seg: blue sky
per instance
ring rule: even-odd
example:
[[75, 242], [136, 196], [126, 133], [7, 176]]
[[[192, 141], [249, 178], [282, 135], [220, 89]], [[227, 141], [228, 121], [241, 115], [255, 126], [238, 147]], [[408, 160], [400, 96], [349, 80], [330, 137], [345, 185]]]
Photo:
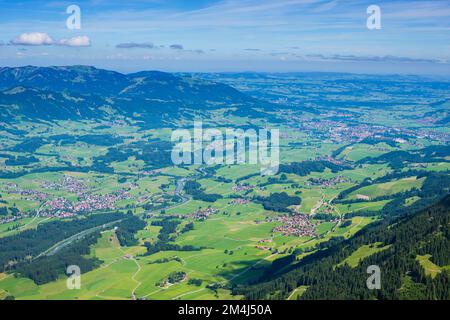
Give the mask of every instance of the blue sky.
[[[154, 69], [168, 71], [266, 71], [270, 72], [325, 71], [343, 71], [348, 72], [433, 74], [450, 75], [450, 1], [410, 0], [371, 1], [359, 0], [176, 0], [169, 1], [157, 0], [143, 1], [139, 0], [117, 1], [113, 0], [71, 1], [0, 1], [0, 66], [84, 64], [127, 72]], [[69, 30], [66, 26], [66, 8], [73, 3], [81, 8], [81, 30]], [[370, 30], [366, 27], [367, 7], [374, 4], [381, 8], [381, 30]]]

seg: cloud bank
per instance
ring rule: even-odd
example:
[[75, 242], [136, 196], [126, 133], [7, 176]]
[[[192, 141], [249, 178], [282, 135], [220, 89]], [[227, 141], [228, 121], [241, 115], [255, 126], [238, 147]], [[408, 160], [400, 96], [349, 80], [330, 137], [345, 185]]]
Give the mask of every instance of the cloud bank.
[[184, 49], [183, 45], [179, 44], [172, 44], [171, 46], [170, 44], [170, 49], [177, 50], [182, 50]]
[[116, 48], [125, 49], [141, 48], [144, 49], [151, 49], [155, 48], [154, 44], [149, 42], [143, 43], [128, 42], [126, 43], [121, 43], [116, 45]]
[[58, 43], [58, 45], [73, 47], [87, 47], [91, 45], [89, 37], [85, 36], [77, 36], [79, 37], [75, 37], [67, 39], [61, 39]]
[[79, 36], [67, 39], [62, 39], [58, 41], [55, 40], [50, 36], [46, 33], [38, 32], [32, 32], [30, 33], [23, 33], [18, 36], [10, 41], [10, 45], [23, 46], [46, 46], [55, 45], [73, 47], [87, 47], [91, 45], [89, 37], [85, 36]]
[[9, 42], [13, 45], [26, 45], [35, 46], [50, 45], [54, 44], [54, 41], [48, 34], [39, 32], [34, 32], [30, 33], [23, 33]]
[[305, 57], [314, 59], [323, 60], [340, 61], [359, 62], [384, 62], [407, 63], [446, 63], [446, 61], [434, 59], [415, 58], [409, 57], [405, 57], [389, 55], [383, 56], [366, 56], [346, 55], [342, 55], [338, 54], [332, 55], [312, 54]]

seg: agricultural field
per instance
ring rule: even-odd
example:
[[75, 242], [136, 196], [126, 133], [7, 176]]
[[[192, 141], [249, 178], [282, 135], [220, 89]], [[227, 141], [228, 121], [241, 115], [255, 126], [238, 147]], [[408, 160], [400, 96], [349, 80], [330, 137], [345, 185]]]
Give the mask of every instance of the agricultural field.
[[378, 184], [374, 184], [370, 186], [364, 187], [353, 192], [348, 196], [349, 199], [368, 198], [368, 200], [384, 196], [388, 196], [403, 192], [408, 191], [414, 188], [421, 188], [424, 178], [418, 180], [415, 176], [410, 178], [400, 179], [400, 180]]
[[[72, 118], [49, 121], [32, 121], [21, 118], [0, 128], [0, 252], [6, 252], [28, 234], [49, 244], [21, 257], [0, 253], [0, 298], [31, 299], [115, 299], [119, 300], [140, 299], [244, 299], [234, 288], [263, 281], [296, 265], [336, 243], [351, 239], [362, 230], [397, 214], [407, 212], [448, 193], [450, 161], [448, 125], [430, 124], [426, 115], [436, 109], [431, 104], [450, 98], [439, 86], [428, 88], [429, 99], [415, 106], [413, 97], [405, 97], [398, 86], [388, 93], [396, 104], [384, 108], [354, 107], [363, 103], [360, 96], [347, 95], [351, 106], [323, 105], [316, 92], [335, 92], [341, 90], [318, 75], [256, 77], [228, 74], [197, 74], [202, 81], [215, 81], [242, 89], [245, 94], [271, 105], [267, 108], [242, 109], [237, 102], [234, 108], [210, 107], [200, 110], [181, 109], [180, 115], [153, 119], [153, 123], [134, 114], [117, 114], [115, 118], [81, 119]], [[238, 163], [200, 164], [174, 164], [171, 157], [174, 144], [171, 137], [175, 127], [193, 131], [193, 114], [202, 116], [203, 126], [218, 129], [276, 128], [280, 131], [278, 171], [271, 175], [263, 175], [259, 164]], [[384, 243], [363, 244], [335, 266], [357, 268], [362, 260], [388, 248]], [[80, 289], [70, 290], [66, 285], [71, 276], [58, 266], [51, 263], [56, 257], [82, 263]], [[427, 255], [418, 255], [417, 260], [429, 275], [434, 277], [443, 269], [433, 264]], [[73, 232], [66, 235], [56, 235], [53, 243], [41, 232], [60, 223]], [[105, 218], [118, 213], [121, 219], [81, 228], [82, 223], [94, 217]], [[299, 286], [283, 298], [293, 300], [303, 298], [310, 286]], [[275, 102], [286, 96], [279, 89], [287, 90], [288, 105], [279, 105]], [[342, 85], [352, 88], [360, 82], [345, 78]], [[324, 93], [330, 101], [337, 101], [334, 95]], [[300, 108], [300, 100], [307, 102], [308, 108]], [[448, 103], [439, 107], [448, 110]], [[52, 247], [56, 253], [47, 253]]]

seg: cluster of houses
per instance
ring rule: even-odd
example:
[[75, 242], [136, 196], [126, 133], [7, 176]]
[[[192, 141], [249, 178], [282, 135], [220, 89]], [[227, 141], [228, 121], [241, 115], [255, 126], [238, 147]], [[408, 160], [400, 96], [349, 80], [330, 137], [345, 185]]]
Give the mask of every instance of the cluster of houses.
[[76, 179], [70, 176], [65, 175], [59, 182], [45, 183], [41, 186], [45, 189], [60, 190], [76, 194], [78, 197], [78, 201], [73, 203], [65, 198], [60, 197], [47, 201], [44, 205], [45, 211], [42, 215], [50, 215], [60, 217], [65, 217], [73, 215], [77, 213], [101, 210], [112, 210], [116, 208], [116, 203], [121, 200], [130, 199], [131, 197], [128, 191], [122, 189], [113, 193], [103, 195], [101, 194], [93, 194], [89, 192], [90, 190], [82, 180]]
[[29, 189], [24, 189], [14, 183], [7, 183], [4, 190], [6, 193], [13, 194], [17, 194], [23, 197], [24, 200], [31, 201], [41, 201], [46, 200], [49, 196], [49, 195], [40, 191]]
[[[6, 184], [4, 190], [10, 194], [17, 194], [21, 195], [22, 199], [30, 201], [37, 201], [43, 204], [38, 214], [42, 217], [55, 217], [60, 218], [71, 217], [79, 213], [103, 210], [115, 210], [117, 202], [132, 198], [127, 189], [121, 189], [115, 192], [107, 194], [93, 194], [83, 181], [74, 178], [66, 175], [58, 182], [46, 182], [41, 185], [42, 188], [48, 190], [62, 190], [77, 195], [79, 201], [73, 202], [63, 197], [59, 197], [53, 198], [50, 194], [35, 190], [22, 188], [16, 184], [12, 183]], [[31, 213], [18, 212], [15, 216], [9, 216], [0, 219], [0, 224], [16, 221], [17, 219], [31, 216]]]
[[[3, 186], [4, 190], [3, 191], [9, 194], [15, 194], [20, 195], [22, 199], [29, 201], [45, 201], [49, 196], [49, 195], [39, 191], [28, 189], [24, 189], [14, 183], [8, 183]], [[0, 218], [0, 224], [4, 224], [16, 221], [16, 220], [30, 217], [31, 213], [24, 212], [18, 211], [14, 216], [8, 216]]]
[[315, 159], [318, 161], [326, 161], [336, 165], [344, 165], [345, 163], [346, 162], [337, 159], [329, 155], [325, 156], [320, 156]]
[[420, 138], [436, 140], [444, 142], [446, 142], [450, 141], [450, 134], [446, 133], [447, 132], [436, 131], [424, 129], [419, 129], [417, 132], [417, 137]]
[[[300, 117], [295, 115], [290, 118], [295, 122], [300, 124], [300, 128], [302, 131], [306, 131], [312, 134], [322, 133], [332, 141], [342, 143], [355, 142], [359, 142], [365, 139], [380, 136], [384, 136], [387, 132], [391, 132], [394, 134], [417, 137], [421, 136], [437, 140], [448, 141], [448, 133], [444, 133], [423, 129], [418, 131], [414, 131], [406, 128], [389, 128], [384, 126], [367, 124], [349, 125], [341, 121], [337, 121], [330, 118], [319, 121], [306, 121]], [[342, 114], [340, 117], [348, 117], [349, 115]], [[330, 116], [326, 113], [321, 116]], [[405, 140], [399, 143], [405, 143]]]
[[29, 213], [26, 213], [20, 212], [19, 215], [15, 216], [9, 216], [1, 218], [0, 219], [0, 225], [16, 221], [16, 220], [24, 218], [27, 218], [31, 216]]
[[380, 132], [381, 128], [376, 128], [379, 126], [374, 126], [366, 124], [362, 124], [354, 126], [348, 126], [345, 124], [337, 122], [334, 127], [330, 127], [329, 130], [330, 136], [333, 140], [338, 142], [351, 141], [355, 142], [363, 140], [367, 138], [373, 137], [375, 134]]
[[267, 238], [269, 239], [263, 239], [258, 241], [259, 244], [254, 247], [257, 248], [257, 249], [265, 251], [273, 249], [271, 247], [266, 244], [268, 244], [273, 242], [272, 238]]
[[307, 215], [298, 214], [298, 215], [287, 216], [287, 215], [276, 218], [276, 221], [283, 223], [279, 226], [273, 228], [272, 232], [281, 232], [284, 236], [307, 237], [313, 237], [317, 236], [316, 232], [316, 228], [317, 224], [312, 222], [309, 216]]
[[83, 183], [83, 181], [76, 179], [70, 176], [64, 175], [59, 182], [46, 182], [41, 185], [42, 189], [53, 190], [64, 190], [64, 191], [76, 194], [79, 196], [85, 194], [88, 190], [87, 186]]
[[228, 204], [233, 205], [245, 205], [251, 202], [247, 199], [241, 198], [236, 198], [238, 199], [234, 199]]
[[130, 194], [123, 189], [113, 193], [104, 195], [94, 194], [80, 194], [78, 202], [74, 203], [62, 197], [60, 197], [47, 201], [44, 205], [45, 211], [40, 215], [45, 216], [49, 216], [64, 217], [71, 216], [78, 213], [102, 210], [112, 210], [116, 209], [116, 203], [119, 201], [129, 199], [131, 198]]
[[356, 198], [359, 200], [361, 200], [370, 201], [370, 197], [366, 195], [360, 194], [356, 194]]
[[[216, 214], [218, 211], [218, 209], [216, 209], [209, 207], [210, 208], [203, 209], [199, 209], [192, 213], [186, 215], [180, 214], [166, 214], [163, 216], [167, 218], [186, 219], [191, 219], [199, 221], [203, 221], [207, 219], [210, 215]], [[149, 218], [157, 216], [153, 214], [149, 214], [148, 216]]]
[[311, 186], [319, 186], [328, 188], [343, 183], [350, 182], [350, 180], [340, 175], [329, 179], [319, 178], [310, 178], [306, 184], [306, 185]]
[[141, 171], [140, 174], [146, 176], [154, 176], [162, 172], [162, 169], [154, 169], [156, 170], [151, 170]]
[[201, 220], [199, 221], [205, 220], [211, 215], [212, 215], [218, 212], [218, 210], [210, 207], [209, 208], [203, 209], [199, 209], [192, 213], [184, 217], [195, 219], [193, 220]]
[[239, 192], [252, 190], [256, 187], [254, 185], [246, 184], [238, 184], [234, 186], [233, 186], [232, 190], [236, 192]]

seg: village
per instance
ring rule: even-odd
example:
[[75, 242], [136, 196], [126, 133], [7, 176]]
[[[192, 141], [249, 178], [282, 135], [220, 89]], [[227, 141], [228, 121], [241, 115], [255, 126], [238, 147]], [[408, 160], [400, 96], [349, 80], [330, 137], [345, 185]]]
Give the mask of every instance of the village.
[[246, 184], [236, 184], [236, 185], [232, 187], [232, 190], [236, 192], [244, 192], [253, 190], [255, 187], [254, 185]]
[[[20, 195], [23, 200], [39, 202], [40, 204], [39, 208], [33, 211], [27, 212], [18, 211], [17, 214], [0, 219], [0, 224], [10, 223], [20, 219], [29, 217], [37, 213], [40, 217], [53, 218], [65, 218], [72, 217], [78, 214], [103, 210], [113, 210], [117, 209], [117, 202], [133, 198], [127, 189], [123, 189], [107, 194], [93, 194], [91, 189], [88, 188], [85, 183], [72, 177], [66, 175], [61, 178], [59, 182], [45, 182], [40, 186], [45, 190], [49, 191], [46, 193], [31, 189], [25, 189], [13, 183], [9, 183], [5, 185], [5, 192], [9, 194], [15, 194]], [[50, 192], [63, 190], [69, 193], [77, 195], [77, 201], [72, 201], [62, 196], [56, 197], [52, 196]]]
[[[168, 215], [166, 214], [163, 216], [167, 218], [186, 219], [192, 219], [196, 221], [203, 221], [207, 219], [210, 216], [217, 213], [219, 211], [218, 210], [211, 207], [209, 207], [204, 209], [200, 208], [191, 213], [187, 214], [172, 214]], [[147, 216], [150, 217], [155, 217], [155, 215], [151, 214]]]
[[280, 222], [282, 225], [277, 226], [272, 229], [272, 233], [279, 232], [284, 236], [305, 237], [313, 237], [317, 236], [316, 229], [320, 222], [315, 222], [311, 221], [311, 216], [304, 214], [297, 214], [290, 215], [284, 215], [276, 217], [267, 217], [264, 222]]
[[348, 179], [340, 175], [329, 179], [319, 178], [309, 178], [306, 184], [306, 186], [317, 186], [329, 188], [329, 187], [333, 187], [339, 184], [343, 183], [352, 182]]
[[[334, 143], [357, 143], [369, 138], [384, 137], [387, 133], [393, 136], [398, 136], [433, 140], [440, 141], [449, 141], [450, 135], [445, 132], [438, 132], [433, 130], [425, 129], [414, 130], [407, 128], [390, 128], [385, 126], [361, 123], [354, 125], [350, 125], [341, 121], [335, 120], [336, 115], [328, 113], [322, 113], [321, 116], [327, 116], [327, 118], [317, 121], [305, 120], [302, 116], [294, 115], [289, 115], [293, 128], [300, 132], [307, 133], [318, 138], [327, 139]], [[400, 144], [416, 144], [407, 140], [397, 138], [391, 140]], [[350, 114], [339, 114], [339, 118], [347, 118]]]
[[283, 236], [306, 237], [313, 237], [317, 236], [316, 229], [318, 223], [313, 223], [308, 215], [300, 214], [290, 216], [286, 215], [278, 217], [274, 220], [283, 224], [274, 228], [273, 228], [272, 232], [280, 232]]

